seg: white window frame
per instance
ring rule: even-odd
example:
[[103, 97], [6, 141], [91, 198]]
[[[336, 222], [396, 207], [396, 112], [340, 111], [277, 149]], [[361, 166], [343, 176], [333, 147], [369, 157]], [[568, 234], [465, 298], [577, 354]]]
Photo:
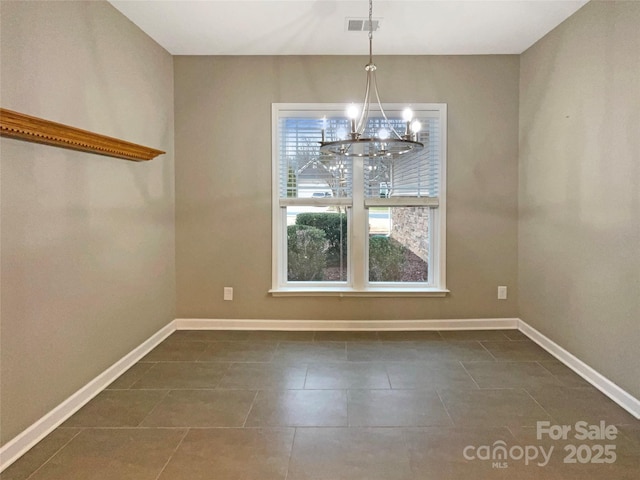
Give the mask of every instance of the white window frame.
[[[425, 111], [437, 112], [440, 120], [440, 138], [439, 191], [437, 207], [430, 210], [429, 221], [430, 246], [429, 283], [395, 282], [368, 282], [368, 207], [377, 204], [404, 206], [433, 206], [433, 201], [426, 197], [371, 199], [364, 199], [363, 158], [355, 158], [353, 169], [353, 193], [347, 209], [350, 235], [348, 239], [348, 266], [350, 282], [287, 282], [286, 262], [287, 254], [286, 225], [286, 206], [304, 202], [305, 205], [327, 205], [327, 199], [280, 199], [279, 177], [280, 173], [280, 148], [279, 121], [282, 115], [295, 112], [301, 116], [312, 116], [319, 117], [336, 112], [344, 112], [348, 104], [300, 103], [272, 103], [272, 288], [268, 291], [274, 296], [423, 296], [444, 297], [449, 291], [446, 287], [446, 175], [447, 153], [447, 104], [424, 103], [411, 105], [418, 118]], [[406, 105], [384, 103], [383, 107], [388, 114], [395, 111], [401, 112]], [[340, 203], [340, 199], [329, 199], [333, 202]]]

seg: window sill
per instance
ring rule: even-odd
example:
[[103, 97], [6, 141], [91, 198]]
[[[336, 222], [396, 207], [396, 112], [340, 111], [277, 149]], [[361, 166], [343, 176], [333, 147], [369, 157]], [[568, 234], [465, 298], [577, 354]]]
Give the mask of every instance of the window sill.
[[401, 289], [379, 288], [370, 288], [366, 290], [356, 290], [349, 288], [340, 288], [330, 287], [326, 288], [320, 287], [315, 288], [303, 287], [289, 287], [287, 288], [272, 289], [268, 291], [274, 297], [297, 296], [320, 296], [343, 297], [445, 297], [450, 291], [446, 289], [429, 288], [419, 289], [411, 288]]

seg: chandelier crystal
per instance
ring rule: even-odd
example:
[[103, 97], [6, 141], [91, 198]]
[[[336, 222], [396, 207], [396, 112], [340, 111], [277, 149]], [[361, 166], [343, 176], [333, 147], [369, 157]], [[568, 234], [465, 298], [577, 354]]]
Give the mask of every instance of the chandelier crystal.
[[[369, 29], [368, 33], [369, 45], [369, 61], [365, 68], [367, 79], [364, 99], [361, 106], [351, 104], [347, 109], [346, 114], [350, 121], [350, 132], [343, 138], [333, 141], [325, 141], [326, 126], [322, 128], [322, 140], [320, 144], [320, 152], [324, 155], [354, 157], [366, 157], [370, 158], [381, 157], [394, 158], [409, 152], [415, 152], [423, 149], [424, 145], [417, 141], [417, 134], [421, 127], [420, 122], [414, 121], [412, 111], [407, 107], [403, 112], [403, 118], [405, 129], [403, 134], [399, 134], [387, 117], [381, 103], [376, 80], [376, 66], [373, 60], [373, 11], [372, 0], [369, 0]], [[365, 137], [364, 133], [369, 121], [369, 114], [371, 110], [371, 97], [372, 93], [382, 116], [386, 124], [386, 128], [382, 128], [374, 135]]]

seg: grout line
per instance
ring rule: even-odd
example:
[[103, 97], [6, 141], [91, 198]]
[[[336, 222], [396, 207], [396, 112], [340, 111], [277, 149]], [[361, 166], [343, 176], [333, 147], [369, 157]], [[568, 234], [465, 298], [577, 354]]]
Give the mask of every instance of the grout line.
[[241, 428], [245, 428], [246, 424], [247, 421], [250, 415], [250, 414], [254, 407], [256, 399], [258, 395], [261, 390], [259, 388], [255, 393], [251, 404], [249, 409], [246, 415]]
[[552, 372], [542, 364], [542, 361], [537, 360], [539, 361], [533, 361], [537, 364], [545, 371], [551, 375], [558, 382], [560, 386], [564, 387], [567, 386], [557, 375]]
[[80, 430], [74, 435], [58, 449], [27, 477], [25, 480], [29, 480], [38, 472], [69, 444], [73, 440], [85, 430], [83, 427], [78, 429]]
[[[120, 389], [123, 390], [147, 390], [145, 389], [134, 388], [137, 384], [155, 368], [156, 368], [158, 364], [154, 363], [142, 373], [138, 379], [133, 382], [130, 386], [125, 389]], [[110, 389], [113, 390], [119, 390], [117, 389]], [[108, 389], [106, 389], [102, 391], [106, 391]], [[152, 390], [154, 389], [150, 389], [148, 390]]]
[[158, 480], [175, 454], [184, 441], [190, 430], [191, 429], [187, 428], [184, 434], [174, 449], [156, 477], [156, 480]]
[[305, 368], [305, 376], [304, 381], [302, 386], [302, 390], [306, 390], [307, 388], [306, 382], [307, 382], [308, 375], [309, 371], [309, 367], [310, 363], [307, 363]]
[[288, 480], [289, 474], [293, 452], [298, 427], [294, 427], [294, 434], [292, 439], [290, 451], [287, 466], [287, 470], [285, 474], [285, 479], [283, 480]]
[[513, 341], [508, 336], [503, 330], [499, 330], [501, 334], [504, 338], [503, 340], [499, 340], [502, 341]]
[[[167, 389], [165, 395], [161, 397], [151, 409], [144, 417], [136, 426], [129, 428], [137, 428], [141, 427], [143, 422], [154, 412], [161, 402], [165, 400], [170, 393], [172, 389]], [[157, 391], [162, 391], [162, 389], [157, 389], [159, 390], [154, 390]]]
[[494, 361], [498, 361], [497, 359], [492, 353], [483, 343], [482, 341], [478, 341], [478, 342], [482, 347], [483, 348], [489, 353], [494, 360]]
[[388, 372], [387, 364], [383, 362], [383, 366], [387, 377], [387, 380], [389, 384], [389, 390], [394, 390], [394, 389], [391, 382], [389, 373]]
[[531, 394], [527, 388], [520, 388], [542, 409], [555, 423], [559, 423], [558, 419], [557, 419], [539, 403], [535, 397]]
[[461, 361], [459, 361], [460, 364], [465, 371], [476, 385], [478, 389], [482, 389], [479, 385], [475, 379], [466, 368], [464, 365], [465, 364]]
[[230, 361], [226, 366], [226, 369], [225, 369], [213, 388], [215, 390], [219, 390], [219, 386], [222, 381], [227, 374], [232, 364]]
[[440, 393], [439, 389], [436, 388], [434, 389], [449, 419], [452, 427], [456, 427], [457, 426], [450, 413]]

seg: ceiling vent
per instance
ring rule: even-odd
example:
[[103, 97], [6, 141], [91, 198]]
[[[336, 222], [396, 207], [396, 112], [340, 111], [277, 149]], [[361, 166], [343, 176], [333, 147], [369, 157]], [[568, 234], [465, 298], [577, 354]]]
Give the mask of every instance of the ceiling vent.
[[[369, 32], [369, 22], [368, 18], [363, 17], [361, 18], [346, 18], [345, 20], [346, 31], [351, 32]], [[372, 31], [378, 31], [381, 25], [382, 18], [373, 18], [372, 21]]]

